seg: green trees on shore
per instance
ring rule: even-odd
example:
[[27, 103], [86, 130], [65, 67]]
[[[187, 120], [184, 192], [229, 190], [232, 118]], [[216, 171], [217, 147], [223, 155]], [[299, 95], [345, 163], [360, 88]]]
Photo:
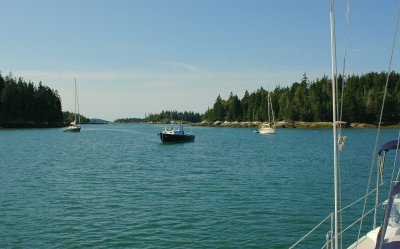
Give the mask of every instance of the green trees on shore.
[[126, 123], [147, 122], [158, 122], [167, 123], [171, 121], [172, 120], [176, 122], [180, 122], [181, 121], [197, 123], [202, 121], [202, 117], [199, 113], [189, 112], [187, 111], [183, 112], [173, 111], [162, 111], [161, 113], [157, 114], [147, 114], [145, 118], [130, 118], [118, 119], [114, 121], [117, 122]]
[[63, 116], [60, 97], [57, 91], [45, 86], [40, 82], [38, 86], [35, 86], [31, 81], [27, 82], [20, 78], [16, 79], [11, 73], [7, 76], [3, 77], [0, 72], [0, 126], [20, 127], [35, 126], [60, 126], [63, 121]]
[[[75, 118], [75, 113], [67, 111], [66, 110], [63, 114], [64, 121], [68, 124], [73, 122]], [[83, 124], [88, 124], [90, 123], [90, 119], [80, 114], [79, 115], [80, 123]], [[78, 115], [77, 118], [78, 120]]]
[[[301, 121], [332, 121], [332, 95], [331, 80], [326, 77], [310, 82], [305, 74], [300, 82], [294, 82], [291, 87], [276, 87], [271, 93], [272, 102], [276, 120]], [[343, 98], [343, 116], [342, 120], [349, 122], [360, 122], [373, 123], [378, 121], [383, 97], [387, 74], [371, 72], [362, 76], [352, 75], [345, 79], [345, 86]], [[242, 99], [231, 93], [227, 100], [222, 99], [219, 94], [212, 108], [209, 108], [204, 115], [204, 119], [208, 121], [263, 121], [267, 120], [267, 97], [268, 93], [263, 87], [251, 93], [246, 91]], [[389, 77], [388, 88], [385, 104], [385, 110], [383, 120], [385, 122], [399, 122], [400, 118], [400, 77], [398, 73], [392, 72]], [[341, 86], [344, 79], [341, 75], [338, 79], [339, 91], [339, 95], [341, 92]]]
[[[66, 112], [62, 113], [61, 100], [57, 91], [45, 86], [40, 82], [36, 87], [31, 81], [27, 82], [20, 78], [13, 77], [11, 73], [7, 76], [3, 77], [0, 71], [0, 126], [7, 127], [63, 126], [64, 122], [72, 121], [73, 114]], [[332, 120], [331, 80], [325, 76], [320, 79], [310, 82], [304, 73], [302, 80], [294, 83], [289, 87], [276, 87], [271, 93], [272, 103], [276, 120], [299, 121], [315, 122]], [[262, 88], [250, 93], [246, 91], [241, 99], [231, 92], [227, 100], [223, 99], [218, 95], [214, 104], [203, 115], [192, 112], [163, 111], [158, 114], [149, 114], [143, 119], [120, 119], [115, 122], [169, 122], [171, 119], [177, 121], [200, 122], [204, 120], [209, 121], [267, 121], [267, 101], [268, 91]], [[341, 75], [338, 79], [339, 96], [341, 92], [342, 83], [345, 79], [345, 86], [343, 98], [343, 121], [373, 123], [378, 122], [386, 81], [387, 73], [378, 73], [372, 72], [360, 76], [352, 75], [344, 79]], [[389, 77], [383, 122], [390, 123], [398, 123], [400, 119], [400, 77], [398, 73], [392, 72]], [[87, 118], [81, 116], [81, 123], [89, 122]]]
[[152, 122], [168, 122], [172, 120], [177, 121], [185, 121], [197, 123], [195, 122], [201, 122], [201, 115], [198, 113], [191, 112], [185, 111], [186, 112], [170, 111], [163, 111], [159, 114], [148, 114], [146, 120]]

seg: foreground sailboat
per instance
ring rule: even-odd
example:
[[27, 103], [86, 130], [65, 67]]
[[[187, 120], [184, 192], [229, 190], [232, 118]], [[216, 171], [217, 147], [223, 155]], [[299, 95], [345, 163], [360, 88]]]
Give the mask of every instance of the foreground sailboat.
[[[364, 196], [344, 208], [340, 208], [340, 197], [339, 191], [340, 185], [338, 163], [339, 158], [337, 149], [341, 150], [344, 145], [344, 138], [340, 133], [340, 125], [339, 128], [339, 136], [337, 132], [342, 120], [337, 121], [338, 117], [342, 115], [337, 115], [338, 108], [336, 94], [337, 88], [335, 37], [334, 0], [331, 0], [331, 10], [330, 14], [331, 28], [331, 47], [332, 69], [333, 135], [333, 148], [334, 204], [334, 211], [320, 223], [289, 248], [294, 248], [300, 244], [306, 239], [319, 227], [327, 220], [331, 220], [331, 230], [327, 232], [325, 243], [321, 248], [332, 249], [336, 249], [341, 248], [345, 245], [351, 244], [347, 249], [391, 249], [400, 248], [400, 168], [396, 177], [394, 173], [396, 168], [397, 156], [399, 151], [400, 137], [400, 131], [398, 138], [383, 145], [381, 149], [374, 155], [371, 164], [370, 173], [366, 191]], [[342, 215], [344, 211], [362, 201], [365, 203], [360, 218], [354, 221], [342, 222]], [[386, 156], [389, 151], [395, 151], [391, 179], [383, 182], [383, 178], [386, 160]], [[351, 241], [344, 241], [343, 233], [356, 224], [359, 224], [358, 237]], [[375, 143], [374, 150], [376, 150], [378, 141], [381, 121], [382, 123], [383, 110], [389, 77], [391, 70], [391, 66], [389, 66], [388, 75], [386, 81], [385, 93], [383, 98], [381, 111]], [[361, 234], [364, 219], [369, 214], [374, 214], [372, 229], [363, 236]], [[388, 199], [382, 203], [379, 194], [382, 189], [384, 184], [387, 184], [389, 190]], [[377, 157], [376, 170], [376, 187], [372, 191], [370, 188], [375, 157]], [[369, 210], [366, 209], [368, 197], [372, 194], [376, 196], [373, 208]], [[382, 204], [385, 207], [382, 216], [382, 222], [378, 226], [378, 213]], [[400, 12], [399, 8], [395, 37], [397, 36], [397, 27], [399, 22]], [[342, 224], [350, 224], [348, 227], [342, 228]], [[392, 56], [395, 42], [394, 38], [392, 52]]]
[[[81, 129], [80, 124], [79, 106], [78, 101], [77, 89], [76, 78], [75, 79], [75, 101], [74, 99], [75, 104], [74, 117], [74, 121], [63, 131], [68, 132], [80, 132]], [[77, 105], [78, 107], [78, 113], [77, 110]]]
[[[364, 249], [391, 249], [400, 248], [400, 180], [398, 175], [395, 179], [391, 179], [390, 182], [390, 192], [389, 199], [382, 203], [385, 208], [383, 216], [382, 226], [374, 228], [364, 236], [359, 239], [351, 245], [348, 249], [357, 249], [355, 248]], [[399, 147], [399, 139], [398, 139], [385, 143], [378, 153], [378, 168], [381, 173], [385, 167], [386, 155], [391, 150], [396, 150], [396, 158]], [[392, 183], [395, 183], [394, 187], [392, 187]], [[379, 187], [375, 190], [379, 192]], [[379, 178], [383, 178], [380, 174]], [[378, 203], [379, 199], [375, 201]]]

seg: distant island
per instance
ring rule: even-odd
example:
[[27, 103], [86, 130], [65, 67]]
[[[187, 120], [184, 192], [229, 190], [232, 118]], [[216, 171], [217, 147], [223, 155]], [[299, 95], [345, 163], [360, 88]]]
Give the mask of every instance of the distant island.
[[110, 122], [102, 119], [95, 118], [93, 118], [89, 120], [89, 124], [107, 124]]
[[181, 112], [175, 111], [162, 111], [161, 113], [157, 114], [146, 114], [146, 118], [124, 118], [115, 120], [114, 122], [119, 123], [168, 123], [172, 121], [179, 122], [181, 121], [193, 123], [199, 123], [203, 121], [204, 115], [199, 114], [201, 113], [196, 113], [188, 111]]

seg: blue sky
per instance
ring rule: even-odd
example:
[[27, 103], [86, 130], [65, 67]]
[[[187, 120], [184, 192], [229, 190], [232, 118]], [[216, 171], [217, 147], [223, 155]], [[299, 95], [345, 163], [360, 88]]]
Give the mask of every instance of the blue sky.
[[[224, 99], [232, 92], [241, 98], [247, 88], [250, 92], [262, 87], [273, 89], [277, 86], [288, 86], [301, 79], [305, 72], [311, 81], [330, 74], [329, 0], [323, 0], [105, 0], [16, 0], [10, 1], [0, 0], [0, 69], [4, 76], [10, 72], [14, 75], [36, 83], [40, 81], [59, 92], [62, 99], [63, 110], [73, 110], [73, 81], [77, 78], [81, 113], [86, 116], [112, 120], [125, 117], [142, 117], [147, 113], [157, 113], [163, 110], [193, 111], [203, 113], [212, 105], [219, 93]], [[350, 13], [347, 72], [356, 74], [387, 70], [399, 1], [353, 0], [350, 6]], [[345, 17], [345, 1], [336, 1], [337, 35], [337, 53], [340, 69], [343, 56]], [[394, 56], [393, 69], [399, 72], [399, 49]]]

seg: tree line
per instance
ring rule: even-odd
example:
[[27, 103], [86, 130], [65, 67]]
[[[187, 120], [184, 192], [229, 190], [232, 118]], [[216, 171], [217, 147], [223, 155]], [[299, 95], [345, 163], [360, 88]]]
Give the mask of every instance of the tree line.
[[[272, 104], [274, 111], [276, 120], [315, 122], [320, 121], [332, 121], [332, 93], [331, 80], [326, 75], [320, 79], [310, 82], [304, 73], [302, 80], [294, 83], [289, 87], [277, 87], [271, 92]], [[339, 101], [341, 98], [342, 86], [344, 82], [343, 101], [343, 113], [342, 120], [349, 122], [359, 122], [374, 123], [378, 121], [387, 77], [387, 73], [371, 72], [360, 76], [353, 75], [345, 77], [341, 76], [338, 77], [338, 85]], [[235, 94], [231, 93], [225, 101], [219, 94], [216, 100], [212, 107], [207, 110], [203, 116], [203, 120], [212, 121], [265, 121], [268, 119], [267, 114], [268, 103], [267, 102], [268, 91], [261, 87], [261, 88], [251, 93], [246, 91], [241, 99]], [[386, 94], [385, 109], [383, 121], [389, 123], [399, 122], [400, 118], [400, 78], [398, 73], [391, 72], [389, 76], [388, 89]]]
[[190, 111], [179, 112], [177, 111], [162, 111], [161, 113], [157, 114], [147, 114], [146, 121], [153, 122], [160, 122], [181, 121], [186, 121], [195, 123], [203, 121], [202, 120], [201, 114]]
[[[70, 123], [74, 121], [75, 119], [75, 113], [67, 111], [65, 111], [64, 113], [63, 111], [63, 116], [64, 120], [66, 123]], [[79, 117], [77, 114], [77, 119], [79, 118], [81, 124], [88, 124], [90, 123], [90, 119], [80, 114], [79, 113]]]
[[22, 127], [31, 126], [61, 126], [64, 120], [63, 116], [60, 96], [56, 90], [51, 89], [40, 82], [38, 86], [35, 86], [34, 83], [24, 81], [21, 77], [17, 79], [11, 73], [4, 77], [3, 77], [0, 71], [0, 126]]
[[154, 113], [146, 114], [145, 118], [128, 118], [118, 119], [114, 122], [129, 123], [151, 122], [153, 122], [168, 123], [172, 121], [176, 122], [180, 122], [182, 121], [196, 123], [201, 122], [203, 117], [200, 113], [195, 113], [191, 111], [177, 112], [179, 111], [163, 111], [160, 113]]
[[[62, 112], [61, 100], [57, 91], [45, 86], [40, 81], [37, 87], [31, 81], [27, 82], [20, 78], [15, 78], [11, 73], [3, 78], [0, 71], [0, 126], [35, 126], [46, 123], [50, 126], [60, 126], [73, 120], [73, 114], [69, 112]], [[318, 121], [332, 121], [332, 94], [331, 79], [325, 76], [310, 83], [305, 73], [300, 82], [295, 82], [291, 86], [283, 87], [278, 86], [270, 92], [276, 120], [317, 122]], [[219, 95], [212, 107], [203, 114], [187, 111], [183, 112], [173, 111], [163, 111], [157, 114], [149, 114], [144, 118], [120, 119], [115, 122], [168, 122], [172, 120], [192, 122], [211, 121], [267, 121], [267, 101], [268, 91], [262, 87], [251, 93], [246, 90], [242, 98], [231, 92], [226, 100]], [[341, 91], [344, 84], [343, 99], [343, 121], [352, 122], [358, 122], [375, 123], [379, 118], [387, 75], [384, 71], [379, 73], [371, 72], [360, 76], [356, 75], [338, 77], [338, 87], [339, 99], [342, 99]], [[400, 119], [400, 75], [392, 71], [389, 76], [383, 121], [389, 123], [398, 123]], [[89, 121], [86, 117], [81, 116], [82, 123]]]

